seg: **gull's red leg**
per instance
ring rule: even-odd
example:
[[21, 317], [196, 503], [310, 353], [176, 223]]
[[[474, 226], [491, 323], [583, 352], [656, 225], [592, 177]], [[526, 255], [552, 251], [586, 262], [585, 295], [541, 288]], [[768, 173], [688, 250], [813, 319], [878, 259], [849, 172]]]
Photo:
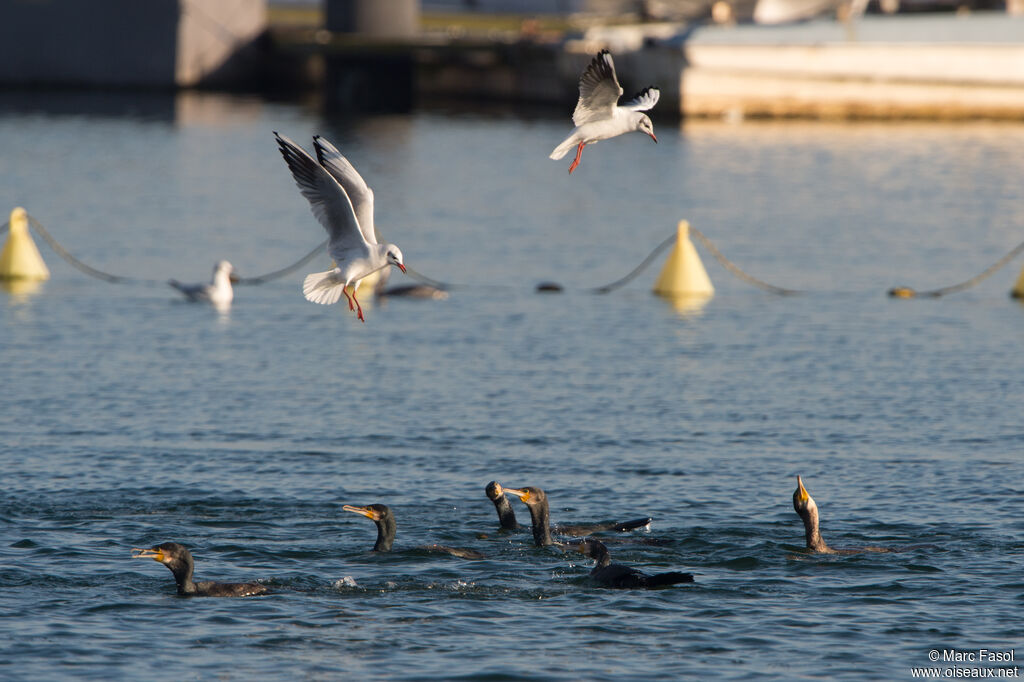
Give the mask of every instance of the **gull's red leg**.
[[348, 302], [349, 307], [350, 311], [354, 309], [353, 304], [353, 298], [348, 294], [347, 290], [347, 286], [346, 286], [342, 288]]
[[361, 307], [356, 297], [356, 291], [354, 290], [352, 295], [352, 299], [355, 303], [357, 311], [357, 316], [360, 321], [365, 323], [365, 321]]
[[583, 149], [586, 143], [581, 141], [578, 146], [576, 155], [574, 160], [569, 168], [570, 175], [576, 168], [579, 165]]

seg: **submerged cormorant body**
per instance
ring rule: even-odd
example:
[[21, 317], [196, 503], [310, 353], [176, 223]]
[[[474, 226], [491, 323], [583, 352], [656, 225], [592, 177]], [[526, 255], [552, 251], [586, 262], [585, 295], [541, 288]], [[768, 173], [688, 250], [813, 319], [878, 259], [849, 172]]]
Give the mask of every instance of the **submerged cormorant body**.
[[226, 583], [207, 581], [193, 582], [194, 561], [190, 551], [179, 543], [167, 542], [148, 549], [133, 549], [133, 558], [151, 558], [164, 564], [172, 573], [176, 581], [178, 594], [185, 596], [236, 597], [264, 595], [268, 592], [266, 587], [258, 583]]
[[[379, 552], [391, 552], [396, 532], [396, 522], [392, 512], [388, 506], [381, 504], [372, 504], [365, 506], [344, 505], [343, 510], [361, 515], [373, 520], [377, 528], [377, 538], [373, 550]], [[483, 559], [484, 555], [473, 550], [449, 547], [435, 544], [421, 547], [426, 550], [450, 554], [457, 557], [467, 559]]]
[[681, 583], [694, 582], [693, 574], [674, 572], [661, 573], [652, 575], [622, 564], [612, 562], [609, 551], [603, 543], [595, 539], [590, 538], [579, 541], [577, 551], [595, 560], [596, 564], [590, 574], [591, 579], [600, 586], [614, 588], [656, 588]]

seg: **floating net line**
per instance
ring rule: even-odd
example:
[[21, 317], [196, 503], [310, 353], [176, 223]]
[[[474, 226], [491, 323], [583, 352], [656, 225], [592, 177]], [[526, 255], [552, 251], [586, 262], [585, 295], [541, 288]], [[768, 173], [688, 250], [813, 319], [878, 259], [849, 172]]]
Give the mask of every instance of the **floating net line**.
[[1024, 242], [1022, 242], [992, 265], [977, 275], [963, 282], [949, 286], [926, 291], [918, 292], [909, 287], [895, 287], [889, 290], [888, 294], [893, 297], [903, 298], [922, 297], [939, 297], [965, 290], [978, 284], [986, 279], [1005, 266], [1024, 250]]
[[[30, 215], [28, 217], [31, 226], [46, 242], [55, 253], [72, 266], [86, 275], [112, 283], [133, 283], [151, 285], [166, 285], [167, 281], [154, 279], [118, 275], [100, 270], [85, 263], [76, 257], [60, 244], [38, 220]], [[302, 267], [322, 253], [327, 244], [325, 240], [303, 257], [287, 267], [260, 276], [240, 278], [237, 284], [250, 285], [257, 285], [283, 277]], [[0, 230], [0, 235], [9, 228], [6, 222]]]
[[[150, 285], [165, 285], [167, 281], [119, 275], [104, 271], [86, 264], [63, 247], [38, 220], [29, 214], [29, 223], [56, 254], [76, 269], [89, 276], [113, 283], [138, 283]], [[907, 287], [895, 287], [889, 290], [889, 295], [895, 297], [938, 297], [961, 291], [977, 285], [1004, 267], [1024, 250], [1024, 241], [993, 264], [977, 275], [963, 282], [942, 288], [919, 292]], [[729, 273], [753, 286], [778, 295], [796, 295], [804, 292], [775, 285], [754, 277], [726, 258], [710, 239], [696, 228], [690, 227], [689, 232]], [[674, 231], [660, 243], [628, 274], [610, 283], [588, 289], [593, 293], [606, 294], [624, 286], [636, 278], [678, 238]], [[287, 276], [310, 262], [323, 252], [330, 240], [325, 240], [301, 258], [287, 267], [254, 277], [239, 278], [238, 285], [258, 285]], [[443, 290], [470, 288], [511, 289], [509, 285], [491, 284], [460, 284], [441, 281], [427, 276], [406, 265], [408, 275], [422, 283]], [[4, 222], [0, 227], [0, 236], [9, 229], [9, 222]]]

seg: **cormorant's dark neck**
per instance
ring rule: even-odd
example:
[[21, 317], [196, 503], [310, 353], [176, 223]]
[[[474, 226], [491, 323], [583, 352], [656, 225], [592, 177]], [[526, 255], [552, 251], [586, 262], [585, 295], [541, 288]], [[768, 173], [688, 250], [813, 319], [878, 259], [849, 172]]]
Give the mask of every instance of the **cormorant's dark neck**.
[[198, 590], [192, 578], [194, 570], [194, 563], [190, 557], [183, 557], [180, 562], [173, 567], [169, 567], [176, 580], [177, 588], [179, 594], [184, 595], [195, 594]]
[[806, 544], [808, 549], [811, 549], [817, 552], [827, 552], [830, 550], [820, 534], [819, 525], [819, 515], [816, 507], [805, 508], [805, 513], [801, 515], [805, 528]]
[[514, 530], [519, 527], [511, 504], [505, 496], [503, 494], [493, 501], [498, 515], [501, 528], [507, 530]]
[[549, 546], [554, 544], [550, 533], [549, 512], [549, 506], [546, 499], [543, 499], [539, 502], [528, 505], [531, 514], [532, 526], [532, 531], [536, 546]]
[[591, 558], [595, 559], [596, 563], [594, 570], [606, 567], [611, 564], [611, 559], [610, 554], [606, 546], [601, 543], [593, 543], [592, 545]]
[[393, 516], [389, 514], [375, 521], [378, 532], [377, 539], [374, 547], [374, 551], [385, 552], [391, 551], [396, 532], [396, 523]]

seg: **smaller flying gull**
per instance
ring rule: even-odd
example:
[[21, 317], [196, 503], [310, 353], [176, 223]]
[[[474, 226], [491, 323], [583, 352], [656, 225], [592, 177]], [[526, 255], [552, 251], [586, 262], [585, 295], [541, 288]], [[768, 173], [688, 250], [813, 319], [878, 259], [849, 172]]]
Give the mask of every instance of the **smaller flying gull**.
[[569, 168], [570, 175], [579, 164], [584, 146], [629, 132], [636, 131], [644, 132], [657, 142], [650, 118], [641, 112], [653, 109], [660, 96], [660, 90], [653, 86], [645, 88], [629, 101], [619, 105], [618, 101], [623, 91], [617, 79], [612, 55], [605, 49], [595, 56], [579, 80], [579, 99], [573, 114], [573, 121], [576, 127], [569, 136], [552, 151], [550, 158], [556, 160], [563, 158], [576, 145], [576, 156]]

